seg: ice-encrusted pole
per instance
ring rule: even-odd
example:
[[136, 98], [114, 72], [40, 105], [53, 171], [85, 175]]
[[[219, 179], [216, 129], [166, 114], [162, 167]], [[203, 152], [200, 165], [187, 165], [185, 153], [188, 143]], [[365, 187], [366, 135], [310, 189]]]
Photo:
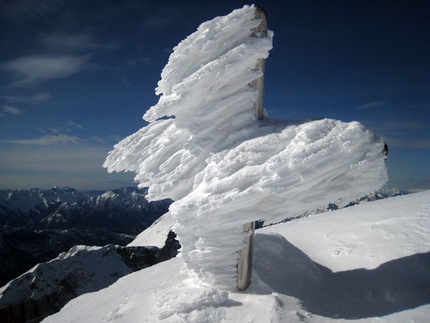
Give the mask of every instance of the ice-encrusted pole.
[[243, 291], [247, 289], [251, 283], [252, 265], [253, 246], [254, 238], [255, 226], [255, 222], [251, 222], [243, 225], [243, 231], [247, 233], [247, 235], [244, 239], [244, 245], [239, 252], [238, 270], [237, 287], [238, 291]]
[[[251, 283], [252, 265], [253, 246], [255, 227], [255, 222], [251, 222], [243, 225], [243, 231], [247, 234], [243, 241], [244, 245], [239, 252], [239, 258], [237, 266], [238, 273], [237, 282], [237, 289], [243, 291], [247, 289]], [[263, 118], [264, 81], [265, 67], [265, 59], [260, 58], [255, 68], [256, 71], [262, 71], [262, 76], [254, 80], [250, 85], [258, 90], [258, 94], [257, 99], [254, 104], [254, 107], [257, 120], [262, 120]], [[260, 7], [256, 7], [255, 12], [255, 19], [261, 20], [260, 24], [253, 30], [252, 37], [267, 37], [267, 15], [264, 9]]]
[[[260, 58], [254, 70], [261, 70], [263, 75], [252, 82], [250, 85], [258, 90], [258, 96], [256, 101], [254, 105], [257, 120], [263, 120], [263, 109], [264, 87], [265, 60], [266, 59]], [[264, 9], [260, 7], [256, 7], [255, 12], [255, 18], [261, 20], [260, 24], [253, 31], [252, 37], [267, 37], [267, 15]]]

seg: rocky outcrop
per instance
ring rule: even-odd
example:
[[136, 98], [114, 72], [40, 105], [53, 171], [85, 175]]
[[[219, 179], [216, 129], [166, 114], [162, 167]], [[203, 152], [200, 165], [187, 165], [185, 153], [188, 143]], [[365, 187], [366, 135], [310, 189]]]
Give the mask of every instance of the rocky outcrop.
[[76, 245], [92, 245], [103, 246], [109, 244], [126, 245], [132, 241], [136, 235], [144, 230], [168, 210], [171, 200], [149, 202], [146, 200], [147, 188], [127, 187], [106, 192], [96, 196], [91, 196], [73, 189], [55, 187], [48, 190], [42, 189], [20, 190], [0, 190], [0, 260], [4, 265], [0, 269], [0, 287], [39, 263], [46, 262], [56, 257]]
[[124, 262], [131, 270], [135, 271], [158, 263], [172, 258], [176, 256], [180, 247], [179, 243], [176, 239], [176, 234], [172, 231], [170, 231], [166, 240], [165, 244], [162, 248], [154, 247], [126, 246], [128, 247], [119, 246], [115, 246], [116, 251], [122, 258]]
[[2, 286], [12, 279], [16, 277], [15, 273], [20, 272], [24, 272], [38, 263], [37, 259], [31, 254], [29, 252], [23, 251], [15, 247], [8, 238], [8, 236], [0, 230], [0, 286]]
[[179, 244], [174, 233], [170, 232], [164, 248], [139, 246], [127, 247], [109, 244], [103, 247], [75, 246], [67, 252], [48, 262], [39, 264], [16, 279], [11, 281], [0, 289], [0, 315], [2, 323], [32, 323], [39, 322], [49, 315], [58, 311], [70, 300], [84, 293], [96, 291], [106, 287], [113, 283], [121, 277], [130, 273], [166, 260], [176, 256]]

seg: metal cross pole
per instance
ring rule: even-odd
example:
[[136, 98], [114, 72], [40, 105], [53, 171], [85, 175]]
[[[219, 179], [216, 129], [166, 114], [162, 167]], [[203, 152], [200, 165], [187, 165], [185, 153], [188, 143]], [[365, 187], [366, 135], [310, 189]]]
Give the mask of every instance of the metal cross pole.
[[[263, 120], [263, 109], [264, 87], [265, 61], [265, 59], [260, 58], [254, 70], [261, 70], [263, 75], [256, 80], [252, 81], [250, 85], [258, 90], [258, 97], [254, 105], [257, 120]], [[264, 9], [260, 7], [256, 7], [255, 14], [255, 19], [261, 19], [260, 24], [253, 30], [252, 37], [267, 37], [267, 15]]]
[[[237, 268], [238, 272], [237, 283], [237, 290], [243, 291], [247, 289], [251, 283], [252, 265], [253, 246], [255, 227], [255, 222], [251, 222], [243, 225], [243, 231], [247, 233], [246, 237], [244, 239], [244, 245], [239, 252], [239, 258]], [[254, 106], [257, 120], [263, 120], [263, 108], [264, 86], [265, 60], [260, 58], [254, 70], [261, 70], [263, 75], [249, 84], [258, 90], [258, 96]], [[267, 36], [267, 15], [263, 8], [259, 7], [256, 7], [255, 14], [255, 19], [261, 19], [260, 24], [253, 30], [252, 37], [263, 37]]]
[[249, 286], [251, 282], [252, 265], [253, 245], [254, 236], [255, 228], [255, 222], [251, 222], [244, 225], [243, 228], [244, 232], [247, 232], [247, 235], [244, 239], [244, 245], [239, 252], [239, 259], [237, 267], [238, 268], [237, 289], [240, 291], [246, 290]]

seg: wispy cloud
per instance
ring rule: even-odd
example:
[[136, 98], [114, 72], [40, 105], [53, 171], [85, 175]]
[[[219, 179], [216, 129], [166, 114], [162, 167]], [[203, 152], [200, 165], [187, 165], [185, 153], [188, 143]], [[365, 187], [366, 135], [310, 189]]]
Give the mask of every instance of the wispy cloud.
[[75, 136], [73, 136], [62, 134], [57, 135], [47, 135], [37, 138], [31, 139], [11, 140], [7, 140], [6, 142], [14, 144], [34, 146], [45, 146], [58, 145], [79, 144], [85, 141]]
[[16, 146], [65, 146], [69, 147], [76, 146], [83, 146], [96, 143], [104, 143], [106, 140], [96, 135], [82, 136], [83, 132], [85, 129], [83, 125], [74, 121], [66, 120], [64, 124], [58, 125], [58, 124], [50, 126], [46, 128], [38, 127], [36, 128], [37, 132], [42, 133], [41, 135], [27, 139], [15, 139], [3, 140], [3, 143], [12, 144]]
[[91, 141], [101, 143], [103, 143], [107, 141], [102, 138], [98, 136], [92, 136], [88, 138]]
[[50, 126], [47, 128], [38, 128], [37, 130], [40, 132], [45, 133], [49, 131], [57, 135], [60, 135], [66, 133], [71, 133], [77, 131], [84, 130], [84, 127], [79, 123], [77, 123], [73, 121], [65, 121], [65, 123], [63, 124], [57, 124]]
[[150, 60], [150, 58], [148, 57], [137, 57], [139, 58], [131, 59], [127, 60], [126, 64], [128, 68], [133, 69], [134, 69], [140, 65], [144, 65], [149, 66]]
[[43, 47], [47, 50], [61, 53], [76, 53], [91, 52], [97, 50], [113, 50], [119, 47], [119, 43], [115, 41], [106, 42], [106, 43], [96, 40], [92, 34], [86, 33], [75, 33], [56, 32], [50, 33], [40, 34], [37, 38], [37, 40], [40, 44]]
[[0, 70], [1, 70], [10, 74], [13, 81], [8, 85], [11, 87], [29, 87], [34, 86], [42, 82], [65, 78], [72, 75], [89, 68], [90, 67], [88, 63], [92, 55], [87, 55], [73, 56], [69, 55], [57, 56], [52, 56], [36, 55], [34, 56], [27, 56], [8, 61], [0, 64]]
[[381, 100], [377, 100], [369, 102], [366, 103], [357, 107], [357, 109], [366, 109], [377, 108], [385, 106], [392, 100], [388, 99], [383, 99]]
[[144, 23], [144, 28], [150, 29], [148, 30], [156, 31], [160, 30], [174, 21], [177, 16], [177, 10], [176, 12], [171, 8], [165, 8], [160, 10], [158, 13], [148, 16]]
[[34, 105], [42, 103], [48, 101], [51, 97], [52, 96], [48, 93], [44, 92], [39, 92], [32, 95], [27, 96], [23, 95], [8, 95], [0, 96], [0, 98], [1, 98], [8, 102], [13, 103], [28, 103]]
[[17, 115], [22, 114], [22, 111], [20, 109], [7, 105], [3, 105], [1, 109], [2, 109], [2, 111], [8, 114]]
[[[0, 63], [0, 72], [8, 73], [12, 81], [8, 84], [10, 88], [19, 88], [32, 87], [38, 85], [43, 82], [66, 78], [85, 70], [90, 69], [97, 65], [90, 62], [97, 51], [113, 50], [119, 47], [118, 41], [111, 41], [107, 42], [99, 41], [90, 33], [71, 33], [61, 32], [46, 33], [38, 35], [35, 40], [37, 44], [39, 54], [36, 54], [24, 56]], [[134, 62], [130, 62], [131, 65], [142, 63], [142, 58], [138, 58]], [[33, 100], [42, 100], [47, 98], [42, 96], [38, 98], [36, 96]]]
[[[82, 130], [85, 128], [82, 125], [73, 121], [66, 121], [66, 124], [73, 128], [80, 129], [78, 130]], [[66, 128], [70, 131], [72, 131], [72, 129], [68, 128]]]

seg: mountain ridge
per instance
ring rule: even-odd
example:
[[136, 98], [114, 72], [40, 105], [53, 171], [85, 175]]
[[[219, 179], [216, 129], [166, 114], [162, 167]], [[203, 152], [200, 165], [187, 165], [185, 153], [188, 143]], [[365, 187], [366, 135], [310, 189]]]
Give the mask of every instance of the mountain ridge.
[[125, 187], [107, 191], [97, 196], [91, 196], [70, 187], [54, 187], [50, 189], [10, 190], [0, 190], [0, 259], [4, 265], [0, 274], [0, 286], [39, 263], [48, 261], [56, 257], [60, 253], [68, 250], [75, 245], [97, 245], [101, 246], [109, 244], [125, 245], [132, 241], [136, 235], [148, 227], [157, 219], [167, 211], [171, 201], [167, 200], [150, 202], [146, 201], [147, 188]]

